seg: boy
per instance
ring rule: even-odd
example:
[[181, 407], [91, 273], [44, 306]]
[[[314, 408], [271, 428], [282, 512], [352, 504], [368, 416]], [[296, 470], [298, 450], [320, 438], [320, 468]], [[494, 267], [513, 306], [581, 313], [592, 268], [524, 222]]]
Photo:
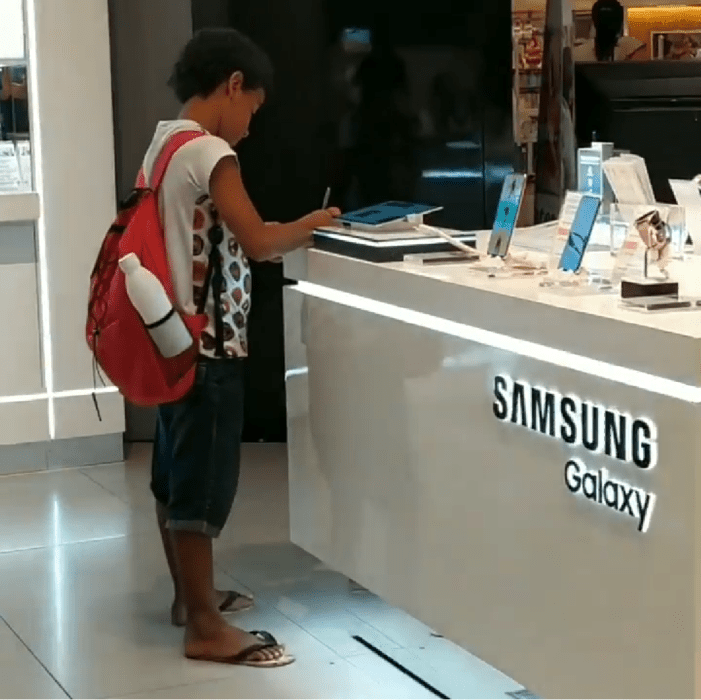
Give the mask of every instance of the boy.
[[[270, 260], [310, 243], [313, 229], [327, 225], [341, 212], [334, 209], [318, 211], [290, 224], [264, 224], [247, 195], [233, 147], [247, 135], [252, 116], [262, 107], [272, 81], [273, 67], [264, 52], [246, 37], [231, 29], [202, 30], [185, 46], [169, 82], [183, 106], [179, 119], [159, 124], [143, 165], [147, 181], [165, 144], [177, 132], [199, 130], [206, 133], [177, 150], [168, 168], [160, 192], [160, 206], [178, 308], [191, 313], [204, 296], [209, 325], [202, 337], [195, 390], [181, 402], [159, 408], [152, 469], [152, 486], [164, 548], [175, 587], [172, 621], [185, 627], [185, 655], [189, 658], [224, 663], [268, 667], [283, 666], [295, 660], [267, 633], [248, 633], [227, 624], [221, 614], [251, 608], [253, 601], [240, 593], [214, 590], [212, 538], [219, 535], [230, 513], [238, 483], [243, 412], [243, 361], [247, 353], [246, 323], [251, 303], [251, 275], [248, 259]], [[215, 282], [206, 279], [212, 245], [218, 245], [223, 274]], [[220, 221], [223, 238], [220, 244], [210, 242], [209, 235]], [[213, 287], [222, 291], [216, 307]]]

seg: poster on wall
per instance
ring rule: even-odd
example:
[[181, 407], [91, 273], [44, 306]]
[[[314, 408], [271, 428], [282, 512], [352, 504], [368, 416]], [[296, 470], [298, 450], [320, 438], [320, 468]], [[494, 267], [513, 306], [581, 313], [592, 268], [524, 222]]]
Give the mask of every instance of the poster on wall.
[[670, 31], [653, 31], [651, 33], [651, 53], [653, 59], [664, 60], [701, 60], [701, 31], [674, 30]]
[[576, 188], [576, 142], [574, 128], [574, 63], [572, 51], [574, 36], [574, 18], [570, 0], [548, 0], [546, 10], [542, 78], [538, 122], [538, 139], [536, 147], [536, 167], [535, 196], [536, 224], [557, 219], [565, 192]]

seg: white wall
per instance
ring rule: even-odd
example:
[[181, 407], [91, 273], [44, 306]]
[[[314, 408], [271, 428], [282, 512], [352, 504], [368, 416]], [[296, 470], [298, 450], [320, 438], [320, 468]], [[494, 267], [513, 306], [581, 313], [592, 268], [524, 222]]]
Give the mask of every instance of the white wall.
[[[42, 304], [44, 327], [42, 334], [46, 389], [57, 392], [89, 389], [93, 384], [91, 356], [84, 339], [84, 331], [89, 277], [98, 249], [115, 212], [114, 150], [107, 0], [28, 0], [30, 57], [33, 61], [31, 93], [34, 107], [32, 124], [39, 176], [37, 180], [43, 211], [37, 234], [46, 247], [39, 246], [41, 272], [43, 262], [47, 292]], [[70, 406], [58, 410], [78, 411], [62, 424], [72, 426], [67, 430], [57, 429], [55, 437], [60, 439], [121, 432], [125, 426], [122, 401], [107, 401], [101, 424], [88, 397], [78, 407]]]
[[22, 0], [3, 0], [1, 7], [2, 19], [0, 23], [0, 59], [13, 59], [18, 60], [24, 58], [25, 52], [25, 47], [23, 39], [23, 19], [24, 17]]

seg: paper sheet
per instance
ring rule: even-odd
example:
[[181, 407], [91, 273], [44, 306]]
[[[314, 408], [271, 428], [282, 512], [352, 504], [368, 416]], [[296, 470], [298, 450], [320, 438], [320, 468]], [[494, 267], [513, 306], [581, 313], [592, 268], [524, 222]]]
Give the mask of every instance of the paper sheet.
[[693, 181], [669, 179], [669, 182], [675, 197], [678, 204], [684, 207], [685, 211], [686, 225], [686, 229], [692, 240], [693, 244], [694, 253], [698, 255], [701, 254], [701, 195], [697, 183]]
[[32, 174], [32, 169], [31, 146], [29, 140], [17, 142], [17, 156], [19, 164], [22, 191], [29, 192], [32, 190], [33, 179]]
[[20, 189], [21, 179], [18, 160], [13, 142], [0, 142], [0, 192], [16, 192]]
[[607, 159], [603, 164], [604, 171], [618, 202], [624, 204], [655, 204], [655, 198], [648, 171], [644, 159], [638, 156], [627, 154]]

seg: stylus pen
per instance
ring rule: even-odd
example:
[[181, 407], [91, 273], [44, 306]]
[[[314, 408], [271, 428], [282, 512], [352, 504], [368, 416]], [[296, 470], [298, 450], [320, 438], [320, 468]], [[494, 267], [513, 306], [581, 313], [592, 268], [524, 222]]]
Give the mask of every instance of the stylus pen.
[[331, 187], [327, 187], [325, 193], [323, 200], [322, 207], [322, 209], [327, 209], [329, 204], [331, 192]]

